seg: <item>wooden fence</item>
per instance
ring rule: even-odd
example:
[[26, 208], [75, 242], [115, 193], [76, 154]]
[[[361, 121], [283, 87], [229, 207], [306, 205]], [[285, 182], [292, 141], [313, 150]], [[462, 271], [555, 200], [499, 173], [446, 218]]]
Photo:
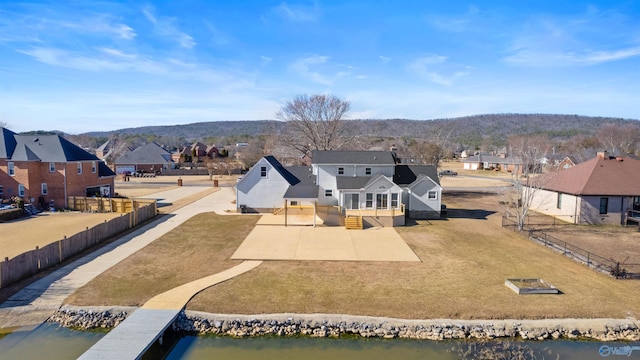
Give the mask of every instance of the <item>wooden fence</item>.
[[[593, 253], [573, 245], [550, 235], [546, 232], [529, 227], [525, 225], [523, 232], [526, 232], [528, 239], [532, 240], [570, 258], [575, 261], [583, 264], [594, 270], [619, 278], [627, 278], [640, 279], [640, 264], [627, 264], [612, 260]], [[514, 218], [510, 217], [505, 214], [502, 219], [502, 226], [511, 230], [517, 231], [517, 224]], [[543, 224], [532, 222], [533, 225], [550, 225], [548, 224]]]
[[151, 199], [112, 198], [100, 197], [91, 197], [69, 196], [68, 199], [68, 208], [72, 210], [87, 212], [105, 212], [130, 213], [152, 203], [155, 203], [155, 200]]
[[41, 248], [26, 252], [11, 259], [5, 258], [0, 264], [0, 288], [6, 287], [13, 283], [56, 265], [73, 256], [105, 240], [132, 228], [156, 216], [157, 212], [155, 201], [137, 208], [129, 213], [97, 225], [70, 237], [66, 237]]

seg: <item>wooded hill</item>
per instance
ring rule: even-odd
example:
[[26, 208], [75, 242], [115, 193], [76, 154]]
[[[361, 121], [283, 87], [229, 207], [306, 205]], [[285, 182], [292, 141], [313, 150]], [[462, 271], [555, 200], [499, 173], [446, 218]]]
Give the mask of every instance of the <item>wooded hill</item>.
[[[424, 120], [391, 119], [385, 120], [345, 120], [349, 133], [364, 137], [427, 139], [436, 134], [448, 138], [450, 142], [472, 147], [488, 143], [495, 145], [504, 145], [510, 135], [546, 134], [553, 138], [561, 140], [580, 134], [593, 137], [603, 124], [632, 125], [640, 127], [640, 122], [636, 120], [615, 118], [549, 114], [488, 114], [446, 119]], [[209, 138], [249, 138], [261, 135], [280, 134], [286, 126], [284, 122], [269, 120], [262, 121], [218, 121], [166, 126], [149, 126], [123, 129], [107, 132], [93, 132], [81, 134], [97, 138], [108, 138], [113, 135], [128, 136], [146, 136], [180, 138], [187, 142]]]

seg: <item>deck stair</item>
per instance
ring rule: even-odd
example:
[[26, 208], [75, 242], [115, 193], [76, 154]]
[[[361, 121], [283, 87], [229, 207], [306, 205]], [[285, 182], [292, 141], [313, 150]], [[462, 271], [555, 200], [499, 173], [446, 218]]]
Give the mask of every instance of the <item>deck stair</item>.
[[362, 216], [349, 216], [345, 217], [345, 228], [349, 230], [362, 230], [363, 228], [363, 223]]

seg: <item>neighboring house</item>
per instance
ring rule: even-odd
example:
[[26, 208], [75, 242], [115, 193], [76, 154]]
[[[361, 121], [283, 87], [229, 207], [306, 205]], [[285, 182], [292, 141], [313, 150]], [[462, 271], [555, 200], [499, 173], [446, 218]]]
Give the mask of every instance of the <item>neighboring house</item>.
[[578, 162], [572, 157], [566, 155], [554, 154], [544, 156], [541, 160], [542, 165], [550, 169], [555, 170], [561, 170], [569, 168], [575, 166]]
[[194, 162], [194, 154], [196, 158], [197, 158], [198, 162], [204, 162], [209, 159], [212, 159], [220, 157], [219, 150], [215, 145], [211, 145], [207, 146], [201, 142], [196, 142], [192, 144], [187, 146], [182, 149], [171, 154], [172, 161], [176, 163], [187, 162]]
[[110, 162], [106, 160], [110, 159], [111, 162], [114, 158], [129, 151], [133, 150], [127, 143], [123, 142], [115, 143], [115, 140], [109, 139], [99, 147], [95, 151], [97, 157], [101, 160], [108, 162]]
[[574, 224], [610, 224], [615, 225], [626, 224], [630, 214], [632, 218], [640, 217], [640, 164], [640, 160], [624, 157], [609, 157], [606, 153], [598, 153], [597, 157], [567, 169], [545, 175], [539, 185], [540, 189], [535, 189], [531, 209]]
[[471, 170], [491, 170], [507, 172], [518, 174], [522, 174], [522, 161], [515, 157], [509, 156], [503, 152], [496, 155], [487, 153], [479, 153], [462, 159], [464, 169]]
[[163, 169], [168, 169], [172, 167], [174, 163], [171, 159], [171, 153], [166, 150], [159, 145], [153, 142], [144, 145], [126, 153], [114, 161], [116, 174], [121, 174], [126, 172], [133, 173], [137, 171], [149, 173], [155, 173], [159, 172]]
[[239, 209], [251, 211], [272, 211], [288, 206], [297, 206], [303, 203], [309, 206], [338, 209], [340, 216], [360, 216], [368, 226], [389, 226], [404, 225], [406, 216], [419, 219], [440, 217], [442, 192], [434, 166], [417, 166], [398, 164], [392, 152], [382, 151], [312, 151], [311, 167], [283, 167], [272, 155], [259, 160], [237, 184], [237, 205]]
[[58, 208], [67, 207], [67, 200], [69, 196], [110, 196], [114, 188], [115, 173], [102, 162], [98, 158], [58, 135], [19, 135], [5, 128], [0, 128], [0, 199], [5, 199], [17, 196], [23, 198], [28, 203], [47, 208], [51, 206]]

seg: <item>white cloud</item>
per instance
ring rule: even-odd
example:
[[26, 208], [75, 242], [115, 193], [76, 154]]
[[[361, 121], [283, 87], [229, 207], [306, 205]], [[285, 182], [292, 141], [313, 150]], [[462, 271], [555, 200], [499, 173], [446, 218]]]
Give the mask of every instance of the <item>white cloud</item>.
[[391, 60], [391, 58], [384, 56], [379, 56], [379, 60], [380, 58], [381, 63], [386, 64], [390, 62]]
[[175, 18], [162, 16], [162, 17], [156, 16], [155, 11], [151, 6], [147, 6], [142, 9], [142, 12], [149, 22], [154, 25], [154, 29], [159, 35], [177, 42], [182, 47], [188, 49], [194, 48], [197, 44], [193, 37], [186, 33], [179, 30], [175, 24], [176, 20]]
[[311, 22], [316, 20], [318, 16], [319, 11], [317, 6], [309, 7], [288, 5], [287, 3], [283, 2], [274, 8], [273, 9], [275, 13], [291, 21], [296, 22]]
[[[453, 84], [454, 80], [469, 74], [468, 67], [453, 65], [447, 63], [448, 58], [446, 56], [436, 55], [432, 55], [417, 59], [408, 65], [409, 71], [423, 78], [440, 85], [449, 86]], [[459, 69], [464, 69], [464, 71]]]
[[593, 7], [588, 7], [585, 13], [565, 17], [553, 16], [537, 16], [527, 19], [511, 41], [506, 52], [509, 53], [502, 59], [505, 63], [523, 66], [542, 67], [583, 66], [596, 65], [640, 56], [640, 37], [635, 20], [615, 11], [601, 11]]
[[334, 82], [330, 78], [310, 69], [312, 66], [324, 64], [329, 60], [328, 56], [313, 55], [298, 60], [291, 65], [291, 68], [299, 74], [302, 77], [306, 78], [314, 82], [325, 85], [330, 85]]

